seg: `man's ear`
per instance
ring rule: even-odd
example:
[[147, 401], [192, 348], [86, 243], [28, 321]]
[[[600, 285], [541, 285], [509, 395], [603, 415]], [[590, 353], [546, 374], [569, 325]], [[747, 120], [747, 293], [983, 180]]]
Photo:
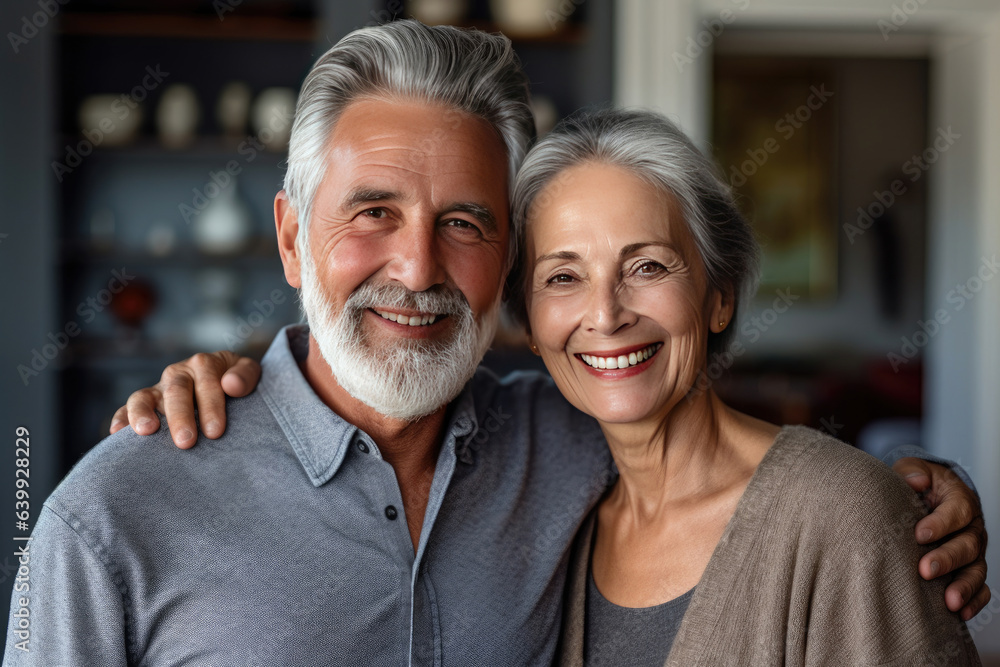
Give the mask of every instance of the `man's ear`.
[[290, 286], [297, 289], [301, 287], [300, 271], [301, 267], [301, 260], [296, 242], [299, 231], [297, 214], [290, 203], [285, 191], [281, 190], [277, 194], [274, 201], [274, 213], [279, 253], [284, 267], [284, 272], [286, 280]]

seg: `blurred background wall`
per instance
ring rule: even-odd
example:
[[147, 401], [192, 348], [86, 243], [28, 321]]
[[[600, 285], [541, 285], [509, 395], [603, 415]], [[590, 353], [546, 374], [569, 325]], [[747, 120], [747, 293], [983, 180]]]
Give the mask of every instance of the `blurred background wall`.
[[[30, 497], [29, 527], [46, 495], [79, 457], [105, 435], [113, 412], [135, 388], [155, 383], [164, 365], [200, 350], [231, 349], [259, 357], [277, 328], [298, 318], [295, 293], [283, 280], [273, 235], [271, 200], [280, 187], [293, 98], [310, 64], [331, 44], [354, 28], [403, 17], [504, 31], [512, 38], [531, 79], [539, 131], [580, 107], [610, 103], [656, 108], [678, 121], [717, 161], [758, 230], [767, 258], [762, 290], [739, 324], [738, 346], [712, 360], [706, 379], [730, 402], [773, 421], [810, 424], [875, 453], [909, 441], [964, 464], [978, 482], [990, 529], [1000, 536], [1000, 360], [996, 345], [1000, 316], [1000, 187], [1000, 1], [994, 0], [673, 0], [171, 0], [7, 0], [0, 8], [0, 95], [0, 189], [5, 204], [0, 222], [0, 423], [11, 450], [0, 463], [0, 494], [13, 509], [0, 526], [11, 555], [0, 554], [1, 597], [7, 599], [16, 568], [13, 537], [26, 535], [13, 506], [18, 490]], [[486, 362], [501, 370], [536, 364], [515, 329], [502, 333]], [[1000, 654], [1000, 601], [970, 623], [981, 651]], [[991, 584], [997, 590], [1000, 561], [991, 553]], [[30, 456], [16, 453], [19, 434], [30, 441]], [[25, 457], [30, 461], [30, 482], [18, 482]]]

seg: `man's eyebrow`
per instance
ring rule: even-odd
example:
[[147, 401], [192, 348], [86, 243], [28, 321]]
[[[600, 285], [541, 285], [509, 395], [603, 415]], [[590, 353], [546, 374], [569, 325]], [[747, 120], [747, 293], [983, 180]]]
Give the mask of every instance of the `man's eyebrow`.
[[347, 210], [352, 209], [359, 205], [373, 202], [399, 200], [403, 198], [400, 193], [371, 187], [362, 186], [349, 192], [342, 202], [342, 209]]
[[446, 208], [447, 210], [467, 213], [476, 218], [479, 222], [485, 226], [488, 234], [493, 235], [497, 234], [498, 228], [496, 218], [492, 211], [485, 206], [472, 202], [457, 202]]

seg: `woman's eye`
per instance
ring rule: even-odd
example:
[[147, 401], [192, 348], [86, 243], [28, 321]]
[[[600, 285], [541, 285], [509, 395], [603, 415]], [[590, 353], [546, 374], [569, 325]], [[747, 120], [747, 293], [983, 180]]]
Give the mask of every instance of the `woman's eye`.
[[554, 284], [565, 284], [573, 282], [574, 278], [568, 274], [558, 274], [548, 279], [547, 283]]
[[658, 274], [667, 270], [665, 268], [661, 263], [650, 261], [646, 261], [638, 265], [634, 271], [636, 274], [649, 276]]

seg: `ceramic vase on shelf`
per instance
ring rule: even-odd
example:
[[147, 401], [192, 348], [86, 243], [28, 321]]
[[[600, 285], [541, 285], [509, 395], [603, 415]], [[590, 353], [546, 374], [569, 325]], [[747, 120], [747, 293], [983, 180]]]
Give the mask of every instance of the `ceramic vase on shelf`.
[[564, 5], [575, 7], [573, 3], [566, 0], [490, 0], [490, 9], [494, 19], [501, 31], [510, 37], [540, 37], [553, 32], [563, 25], [568, 17]]
[[220, 269], [201, 271], [196, 279], [197, 287], [198, 313], [187, 322], [187, 342], [193, 349], [217, 349], [227, 346], [227, 336], [231, 335], [237, 320], [235, 304], [240, 289], [239, 276], [231, 271]]
[[216, 118], [225, 137], [231, 140], [240, 140], [244, 138], [247, 130], [251, 99], [251, 91], [249, 86], [243, 82], [235, 81], [225, 85], [221, 91], [216, 105]]
[[265, 89], [260, 93], [254, 102], [251, 111], [251, 121], [257, 138], [269, 150], [277, 152], [287, 150], [294, 118], [296, 99], [296, 93], [290, 88], [274, 87]]
[[408, 0], [406, 7], [407, 12], [414, 18], [427, 25], [452, 25], [458, 23], [466, 16], [468, 9], [468, 0]]
[[134, 101], [125, 102], [125, 95], [101, 95], [90, 95], [83, 100], [78, 115], [79, 124], [85, 135], [93, 145], [118, 146], [129, 144], [134, 140], [143, 119], [143, 107]]
[[234, 254], [240, 252], [246, 245], [252, 235], [253, 227], [252, 216], [249, 208], [239, 196], [235, 177], [228, 185], [214, 189], [206, 186], [205, 195], [211, 197], [207, 205], [198, 215], [193, 222], [192, 229], [195, 244], [198, 250], [206, 254], [219, 255]]
[[197, 97], [194, 91], [190, 86], [183, 84], [172, 84], [164, 91], [156, 111], [156, 125], [159, 137], [164, 146], [173, 149], [184, 148], [194, 141], [201, 113]]

